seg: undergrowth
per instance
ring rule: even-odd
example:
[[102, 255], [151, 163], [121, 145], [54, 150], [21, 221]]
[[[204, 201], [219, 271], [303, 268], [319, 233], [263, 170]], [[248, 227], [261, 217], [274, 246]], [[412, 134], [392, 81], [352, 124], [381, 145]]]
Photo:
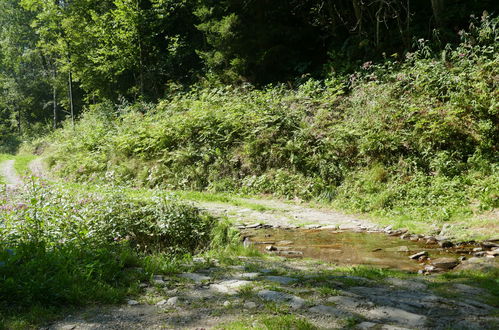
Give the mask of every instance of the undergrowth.
[[[125, 297], [137, 294], [139, 290], [138, 284], [156, 274], [177, 273], [192, 254], [205, 251], [220, 244], [231, 246], [240, 239], [228, 228], [226, 223], [218, 221], [194, 207], [181, 202], [167, 194], [159, 193], [142, 198], [130, 196], [116, 186], [112, 194], [80, 192], [46, 184], [33, 179], [19, 195], [13, 197], [0, 193], [0, 298], [0, 324], [23, 328], [25, 324], [39, 324], [58, 311], [72, 307], [90, 304], [121, 303]], [[48, 317], [39, 317], [44, 309]]]
[[498, 121], [498, 87], [499, 63], [497, 19], [483, 20], [482, 25], [462, 34], [462, 44], [435, 55], [424, 40], [417, 41], [418, 49], [400, 61], [388, 60], [379, 64], [365, 63], [359, 72], [348, 77], [333, 77], [324, 81], [310, 80], [293, 90], [281, 85], [258, 90], [248, 87], [193, 88], [189, 93], [178, 94], [155, 105], [139, 103], [115, 105], [104, 103], [91, 106], [73, 129], [69, 125], [31, 146], [48, 145], [45, 154], [52, 169], [61, 176], [80, 182], [100, 182], [172, 189], [271, 195], [329, 202], [343, 209], [394, 219], [402, 226], [410, 220], [415, 228], [431, 223], [439, 227], [446, 223], [457, 223], [465, 229], [477, 225], [486, 234], [494, 223], [468, 223], [464, 220], [498, 207], [499, 181], [497, 142], [499, 138]]

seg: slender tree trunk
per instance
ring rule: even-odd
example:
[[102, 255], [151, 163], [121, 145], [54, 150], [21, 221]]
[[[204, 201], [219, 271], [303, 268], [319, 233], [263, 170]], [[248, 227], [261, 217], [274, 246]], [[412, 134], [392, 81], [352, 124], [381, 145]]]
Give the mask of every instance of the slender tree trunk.
[[56, 87], [56, 71], [54, 68], [53, 75], [53, 128], [56, 129], [57, 127], [57, 97], [56, 92], [57, 94]]
[[356, 26], [355, 30], [359, 31], [360, 34], [362, 31], [362, 4], [360, 0], [352, 0], [352, 3], [357, 22], [356, 21]]
[[18, 123], [18, 133], [21, 134], [22, 132], [21, 125], [21, 121], [22, 111], [20, 106], [17, 106], [17, 111], [18, 121], [17, 125]]
[[69, 86], [69, 97], [70, 105], [71, 121], [73, 129], [74, 129], [75, 124], [74, 121], [74, 105], [73, 101], [72, 82], [72, 73], [70, 69], [69, 74], [68, 80]]
[[438, 27], [443, 27], [445, 23], [445, 21], [443, 17], [443, 15], [445, 8], [445, 0], [431, 0], [431, 2], [433, 13], [436, 23]]

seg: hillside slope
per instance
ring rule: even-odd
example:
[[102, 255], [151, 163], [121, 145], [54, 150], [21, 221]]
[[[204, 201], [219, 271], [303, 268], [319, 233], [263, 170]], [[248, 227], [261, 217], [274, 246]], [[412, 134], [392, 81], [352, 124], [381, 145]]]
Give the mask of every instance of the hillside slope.
[[346, 78], [335, 77], [325, 81], [310, 80], [295, 89], [279, 86], [258, 90], [248, 87], [198, 88], [156, 104], [94, 105], [81, 118], [74, 130], [69, 126], [36, 143], [34, 147], [49, 146], [45, 151], [49, 164], [59, 175], [78, 181], [116, 182], [140, 186], [250, 194], [269, 194], [289, 198], [324, 201], [342, 209], [368, 213], [390, 219], [400, 226], [407, 225], [415, 227], [453, 223], [457, 230], [474, 228], [479, 235], [496, 231], [499, 183], [497, 143], [499, 139], [498, 120], [499, 55], [496, 31], [483, 30], [478, 36], [464, 40], [460, 46], [435, 56], [421, 39], [418, 52], [408, 54], [402, 62], [388, 61], [379, 65], [365, 63], [359, 72]]

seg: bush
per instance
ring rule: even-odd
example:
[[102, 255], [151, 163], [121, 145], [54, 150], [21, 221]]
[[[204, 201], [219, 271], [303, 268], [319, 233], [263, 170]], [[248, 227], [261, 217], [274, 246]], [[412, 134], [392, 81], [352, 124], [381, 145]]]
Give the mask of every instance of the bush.
[[127, 197], [125, 191], [118, 190], [108, 195], [107, 193], [74, 195], [70, 190], [65, 190], [31, 181], [28, 191], [16, 200], [0, 200], [0, 217], [2, 221], [0, 232], [0, 299], [0, 311], [38, 305], [49, 306], [70, 304], [75, 305], [96, 302], [107, 303], [118, 302], [127, 294], [134, 292], [138, 280], [147, 278], [148, 274], [134, 271], [133, 267], [140, 266], [143, 259], [150, 269], [147, 257], [151, 251], [165, 259], [177, 260], [179, 256], [208, 248], [217, 226], [213, 219], [191, 206], [183, 204], [163, 194], [158, 194], [150, 198]]

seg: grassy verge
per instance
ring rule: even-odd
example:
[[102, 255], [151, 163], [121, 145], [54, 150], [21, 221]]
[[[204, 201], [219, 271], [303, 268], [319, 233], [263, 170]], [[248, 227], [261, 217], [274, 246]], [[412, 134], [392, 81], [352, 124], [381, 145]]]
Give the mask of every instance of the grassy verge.
[[14, 167], [19, 176], [31, 175], [31, 172], [29, 168], [29, 163], [35, 159], [37, 158], [37, 156], [28, 154], [20, 154], [22, 155], [17, 155], [15, 156], [15, 160]]
[[70, 308], [94, 304], [111, 304], [122, 303], [126, 297], [138, 294], [138, 283], [148, 279], [154, 274], [163, 274], [179, 271], [192, 254], [211, 248], [230, 245], [239, 238], [228, 225], [166, 194], [151, 191], [147, 197], [124, 193], [114, 186], [113, 191], [95, 188], [88, 190], [66, 189], [63, 184], [58, 186], [41, 184], [36, 181], [28, 181], [27, 190], [7, 199], [0, 195], [0, 217], [2, 221], [0, 232], [0, 324], [9, 329], [40, 325]]

